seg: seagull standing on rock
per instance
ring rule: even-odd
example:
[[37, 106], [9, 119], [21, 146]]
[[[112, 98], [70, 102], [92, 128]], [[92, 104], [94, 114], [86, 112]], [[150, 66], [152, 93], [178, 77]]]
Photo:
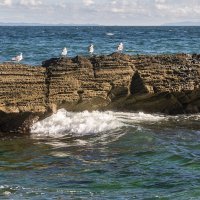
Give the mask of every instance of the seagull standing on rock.
[[122, 42], [118, 45], [117, 50], [117, 52], [122, 53], [124, 47]]
[[67, 49], [68, 48], [64, 47], [61, 53], [61, 56], [65, 57], [67, 54]]
[[89, 48], [88, 46], [88, 52], [91, 54], [89, 55], [93, 55], [94, 49], [94, 45], [92, 44], [90, 44]]
[[12, 61], [19, 62], [23, 59], [23, 56], [21, 52], [19, 56], [18, 54], [17, 56], [12, 58]]

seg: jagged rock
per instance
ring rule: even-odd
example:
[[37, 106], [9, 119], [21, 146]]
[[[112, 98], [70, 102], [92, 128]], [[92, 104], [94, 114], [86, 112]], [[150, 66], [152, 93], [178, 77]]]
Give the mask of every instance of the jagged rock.
[[109, 110], [107, 109], [117, 110], [153, 112], [157, 112], [169, 114], [195, 113], [200, 112], [200, 55], [194, 55], [181, 54], [173, 55], [165, 55], [149, 56], [143, 55], [133, 56], [116, 53], [106, 56], [95, 56], [88, 58], [80, 56], [73, 58], [53, 58], [43, 62], [42, 67], [33, 67], [20, 64], [6, 63], [0, 64], [0, 132], [17, 132], [24, 133], [28, 132], [32, 123], [55, 112], [60, 108], [65, 108], [71, 111], [94, 110]]

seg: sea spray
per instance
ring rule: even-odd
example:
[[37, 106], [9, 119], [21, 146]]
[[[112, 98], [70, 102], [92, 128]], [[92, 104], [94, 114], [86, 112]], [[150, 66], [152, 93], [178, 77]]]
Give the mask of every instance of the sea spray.
[[141, 112], [139, 113], [114, 112], [110, 111], [103, 112], [97, 111], [90, 112], [86, 111], [82, 112], [69, 112], [64, 109], [60, 109], [57, 113], [45, 119], [34, 124], [31, 128], [31, 133], [36, 136], [41, 137], [39, 136], [46, 137], [60, 137], [72, 134], [78, 136], [92, 134], [96, 134], [112, 130], [116, 130], [126, 126], [134, 126], [134, 123], [138, 123], [146, 121], [156, 121], [163, 120], [164, 116], [145, 114]]
[[95, 133], [93, 134], [107, 131], [121, 127], [123, 124], [111, 113], [113, 112], [102, 112], [96, 111], [90, 112], [86, 111], [77, 113], [69, 112], [68, 112], [64, 109], [60, 109], [57, 113], [41, 121], [34, 124], [31, 129], [31, 133], [40, 135], [44, 136], [55, 137], [61, 137], [67, 134], [68, 133], [73, 133], [77, 135], [85, 135]]

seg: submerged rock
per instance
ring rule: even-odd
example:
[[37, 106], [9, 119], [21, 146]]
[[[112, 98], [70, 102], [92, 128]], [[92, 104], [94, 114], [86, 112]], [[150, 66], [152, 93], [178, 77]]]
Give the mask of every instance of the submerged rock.
[[29, 129], [33, 122], [45, 117], [60, 108], [64, 108], [70, 111], [99, 110], [140, 111], [151, 113], [182, 114], [185, 113], [196, 113], [200, 112], [200, 68], [199, 55], [190, 56], [186, 54], [149, 56], [145, 55], [132, 56], [116, 53], [106, 56], [95, 56], [88, 58], [80, 56], [73, 58], [53, 58], [43, 62], [42, 66], [33, 67], [27, 65], [8, 63], [0, 64], [0, 132], [17, 132], [24, 133], [29, 132]]

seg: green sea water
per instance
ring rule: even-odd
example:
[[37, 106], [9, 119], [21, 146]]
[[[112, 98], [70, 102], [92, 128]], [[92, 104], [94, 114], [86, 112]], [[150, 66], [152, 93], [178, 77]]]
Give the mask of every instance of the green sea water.
[[[61, 110], [57, 114], [33, 126], [30, 135], [22, 136], [5, 134], [0, 137], [0, 199], [12, 199], [16, 200], [31, 199], [60, 199], [89, 199], [93, 200], [110, 199], [120, 200], [133, 199], [170, 199], [186, 200], [191, 199], [200, 200], [200, 115], [165, 116], [136, 113], [95, 112], [71, 113]], [[79, 27], [0, 27], [0, 63], [7, 61], [20, 52], [24, 53], [22, 63], [34, 65], [41, 65], [42, 61], [59, 56], [64, 46], [68, 47], [68, 56], [87, 55], [87, 48], [90, 43], [94, 43], [95, 55], [109, 54], [114, 52], [119, 42], [124, 42], [124, 54], [162, 54], [185, 53], [200, 53], [200, 27]]]
[[157, 115], [151, 115], [142, 113], [94, 112], [70, 113], [64, 110], [59, 110], [59, 112], [41, 122], [34, 124], [31, 134], [26, 136], [2, 136], [0, 140], [0, 199], [95, 199], [99, 200], [104, 199], [117, 199], [121, 200], [128, 199], [160, 199], [165, 200], [178, 199], [182, 200], [195, 199], [200, 199], [200, 115], [167, 116]]

